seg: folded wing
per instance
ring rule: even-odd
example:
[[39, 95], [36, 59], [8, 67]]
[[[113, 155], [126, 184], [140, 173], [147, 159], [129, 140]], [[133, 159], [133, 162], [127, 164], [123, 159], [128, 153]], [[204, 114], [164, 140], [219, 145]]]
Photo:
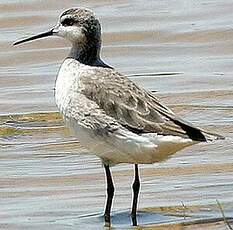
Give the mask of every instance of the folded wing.
[[206, 132], [181, 119], [168, 108], [159, 102], [157, 98], [151, 93], [139, 87], [133, 82], [112, 69], [108, 69], [96, 68], [93, 75], [89, 75], [88, 77], [83, 76], [80, 80], [82, 90], [81, 92], [89, 99], [93, 101], [109, 116], [114, 118], [123, 126], [132, 132], [140, 134], [143, 133], [155, 133], [163, 135], [171, 135], [180, 136], [186, 138], [190, 138], [195, 141], [207, 141], [207, 139], [212, 139], [221, 138], [220, 136]]

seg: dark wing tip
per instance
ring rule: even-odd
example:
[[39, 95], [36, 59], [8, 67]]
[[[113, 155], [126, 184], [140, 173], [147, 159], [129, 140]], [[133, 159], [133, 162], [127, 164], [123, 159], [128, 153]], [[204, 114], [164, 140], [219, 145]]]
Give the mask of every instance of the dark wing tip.
[[203, 142], [207, 141], [206, 137], [205, 136], [201, 130], [197, 128], [185, 123], [178, 120], [173, 120], [174, 123], [182, 128], [186, 133], [188, 137], [194, 141], [199, 141]]
[[206, 131], [201, 129], [179, 121], [173, 121], [182, 128], [186, 133], [189, 137], [191, 139], [195, 141], [199, 141], [203, 142], [218, 140], [224, 140], [225, 138], [224, 136], [217, 134]]

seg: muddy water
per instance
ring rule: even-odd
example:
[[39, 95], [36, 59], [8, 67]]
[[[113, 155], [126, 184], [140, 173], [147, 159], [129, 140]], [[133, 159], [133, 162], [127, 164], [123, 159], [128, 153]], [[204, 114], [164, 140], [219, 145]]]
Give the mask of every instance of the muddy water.
[[[130, 1], [93, 1], [78, 1], [79, 6], [85, 6], [94, 10], [101, 20], [103, 28], [103, 50], [102, 55], [105, 61], [117, 68], [139, 84], [149, 90], [157, 91], [155, 94], [182, 116], [203, 128], [220, 133], [225, 136], [226, 140], [208, 144], [199, 144], [180, 152], [164, 163], [145, 166], [141, 166], [142, 187], [139, 207], [140, 211], [139, 224], [150, 229], [225, 229], [223, 222], [217, 222], [221, 215], [216, 205], [217, 198], [223, 206], [227, 217], [233, 217], [233, 141], [233, 22], [232, 14], [233, 4], [230, 0], [208, 0], [144, 1], [140, 0]], [[105, 199], [105, 186], [103, 170], [98, 159], [83, 153], [88, 153], [64, 127], [54, 104], [53, 93], [54, 81], [60, 64], [68, 52], [69, 44], [63, 40], [54, 38], [37, 41], [13, 48], [11, 43], [17, 39], [43, 31], [55, 24], [57, 17], [63, 9], [77, 5], [77, 1], [68, 0], [64, 1], [2, 0], [0, 6], [0, 136], [0, 229], [103, 229], [102, 213]], [[116, 229], [129, 229], [130, 222], [128, 214], [131, 200], [131, 192], [130, 187], [133, 175], [133, 167], [129, 165], [122, 165], [112, 168], [116, 186], [116, 195], [113, 210], [113, 224]], [[163, 227], [158, 227], [159, 224], [173, 224]]]

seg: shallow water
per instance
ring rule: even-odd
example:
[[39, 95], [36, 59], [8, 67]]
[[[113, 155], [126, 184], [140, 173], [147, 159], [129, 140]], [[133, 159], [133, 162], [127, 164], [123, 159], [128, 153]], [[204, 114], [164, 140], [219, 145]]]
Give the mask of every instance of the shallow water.
[[[214, 0], [142, 1], [93, 1], [79, 1], [79, 5], [93, 9], [101, 20], [103, 33], [103, 59], [142, 86], [154, 92], [161, 100], [186, 119], [201, 127], [224, 135], [226, 140], [207, 144], [200, 144], [181, 151], [164, 163], [141, 166], [142, 187], [139, 207], [140, 211], [139, 224], [144, 225], [177, 223], [194, 220], [207, 220], [220, 217], [220, 213], [216, 206], [216, 198], [223, 204], [227, 217], [233, 217], [233, 146], [232, 142], [233, 134], [233, 42], [232, 17], [233, 3], [229, 0], [218, 1]], [[1, 149], [0, 160], [0, 225], [2, 229], [103, 229], [102, 213], [105, 199], [105, 186], [103, 170], [99, 159], [82, 153], [88, 153], [64, 127], [54, 103], [53, 94], [54, 83], [58, 69], [68, 50], [69, 44], [60, 38], [46, 39], [15, 47], [10, 44], [17, 39], [43, 31], [53, 26], [62, 10], [76, 5], [76, 1], [36, 1], [2, 0], [0, 4], [0, 65], [0, 145]], [[112, 168], [116, 186], [116, 194], [113, 210], [113, 224], [116, 229], [128, 229], [130, 224], [128, 215], [131, 199], [131, 191], [130, 187], [133, 176], [133, 167], [129, 165], [121, 165]], [[178, 212], [183, 203], [191, 215], [186, 218]], [[161, 211], [159, 207], [175, 208], [175, 213]]]

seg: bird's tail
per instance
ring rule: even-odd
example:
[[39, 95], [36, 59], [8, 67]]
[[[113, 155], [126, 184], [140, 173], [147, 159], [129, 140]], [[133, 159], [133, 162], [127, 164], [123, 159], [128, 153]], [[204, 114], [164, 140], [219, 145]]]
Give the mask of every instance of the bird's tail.
[[225, 139], [222, 135], [216, 134], [202, 129], [198, 127], [196, 127], [192, 124], [179, 118], [179, 119], [174, 120], [174, 123], [178, 125], [184, 130], [185, 130], [187, 134], [192, 140], [197, 141], [201, 141], [199, 142], [205, 141], [203, 142], [208, 141], [206, 142], [217, 140], [221, 140]]
[[200, 130], [206, 139], [206, 141], [222, 140], [224, 140], [224, 139], [226, 138], [221, 135], [214, 133], [204, 130], [200, 129]]

